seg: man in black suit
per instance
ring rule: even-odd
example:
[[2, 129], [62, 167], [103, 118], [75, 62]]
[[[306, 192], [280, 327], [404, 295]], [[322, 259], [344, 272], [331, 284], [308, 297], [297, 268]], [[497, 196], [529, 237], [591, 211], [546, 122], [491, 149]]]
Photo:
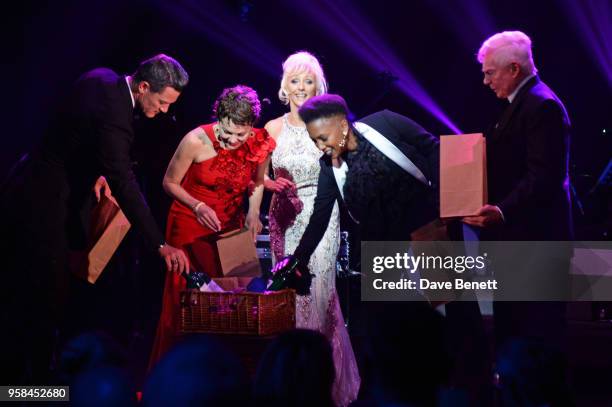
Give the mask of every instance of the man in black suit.
[[134, 75], [122, 76], [106, 68], [99, 68], [86, 73], [77, 80], [52, 121], [40, 147], [20, 161], [0, 192], [0, 207], [3, 213], [2, 230], [5, 237], [8, 260], [4, 267], [1, 322], [3, 327], [13, 332], [10, 338], [3, 338], [3, 372], [11, 383], [43, 384], [47, 373], [65, 294], [69, 252], [85, 250], [89, 210], [93, 198], [92, 187], [101, 174], [98, 185], [108, 185], [131, 224], [141, 233], [147, 246], [164, 260], [169, 271], [179, 272], [188, 271], [188, 261], [183, 252], [166, 244], [141, 193], [131, 168], [130, 149], [134, 139], [132, 124], [135, 107], [148, 119], [167, 112], [170, 105], [175, 102], [188, 81], [188, 74], [174, 58], [161, 54], [141, 63]]
[[[573, 239], [573, 233], [570, 206], [568, 169], [570, 121], [564, 106], [554, 92], [539, 79], [532, 57], [531, 40], [522, 31], [496, 33], [483, 43], [478, 54], [484, 76], [484, 84], [490, 87], [499, 99], [507, 99], [509, 103], [496, 125], [487, 134], [487, 153], [489, 204], [483, 206], [476, 216], [464, 218], [465, 223], [483, 228], [482, 240], [521, 241], [569, 241]], [[496, 337], [499, 344], [511, 336], [528, 336], [546, 340], [563, 347], [565, 302], [501, 302], [494, 302]], [[518, 281], [518, 272], [526, 271], [530, 287], [537, 282], [562, 292], [569, 268], [569, 243], [553, 257], [546, 255], [534, 244], [532, 250], [522, 251], [519, 255], [532, 262], [520, 270], [508, 270], [509, 288]], [[514, 291], [507, 299], [519, 293]], [[554, 300], [561, 295], [553, 295]]]

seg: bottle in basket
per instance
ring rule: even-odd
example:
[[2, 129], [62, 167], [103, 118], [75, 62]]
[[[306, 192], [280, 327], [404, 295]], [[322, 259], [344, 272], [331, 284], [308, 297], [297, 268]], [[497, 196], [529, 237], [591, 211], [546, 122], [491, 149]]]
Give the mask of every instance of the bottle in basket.
[[186, 280], [187, 284], [187, 289], [199, 289], [206, 284], [207, 284], [212, 280], [203, 272], [196, 271], [192, 271], [189, 273], [182, 272], [182, 277]]
[[287, 288], [295, 289], [298, 295], [309, 295], [312, 275], [301, 263], [299, 259], [293, 256], [287, 256], [279, 261], [272, 270], [273, 276], [268, 290], [272, 291], [276, 291]]

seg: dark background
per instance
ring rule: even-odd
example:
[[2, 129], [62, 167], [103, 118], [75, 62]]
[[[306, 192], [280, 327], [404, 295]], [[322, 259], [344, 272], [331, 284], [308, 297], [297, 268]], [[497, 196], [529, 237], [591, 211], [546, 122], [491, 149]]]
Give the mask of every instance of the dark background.
[[[166, 219], [168, 200], [161, 188], [162, 175], [180, 138], [193, 127], [210, 121], [213, 101], [223, 88], [241, 83], [254, 87], [262, 98], [268, 98], [260, 125], [287, 111], [277, 98], [283, 59], [297, 50], [308, 50], [318, 57], [324, 68], [332, 92], [343, 95], [357, 118], [386, 107], [414, 119], [435, 135], [452, 134], [450, 129], [392, 84], [398, 64], [379, 70], [379, 57], [353, 40], [361, 33], [372, 31], [429, 94], [457, 127], [466, 133], [483, 131], [494, 121], [503, 105], [482, 82], [482, 75], [475, 55], [483, 40], [497, 31], [516, 29], [526, 32], [533, 39], [535, 63], [542, 78], [564, 102], [573, 124], [571, 154], [571, 174], [584, 215], [576, 209], [577, 239], [610, 239], [603, 224], [610, 221], [609, 208], [601, 193], [589, 193], [612, 154], [612, 127], [611, 88], [580, 33], [583, 28], [567, 6], [572, 0], [531, 0], [489, 1], [485, 0], [357, 1], [350, 2], [229, 0], [225, 1], [111, 0], [19, 2], [20, 12], [2, 13], [4, 52], [2, 95], [2, 147], [0, 151], [0, 177], [4, 177], [15, 161], [42, 138], [48, 119], [70, 84], [83, 72], [102, 65], [126, 74], [131, 73], [140, 61], [163, 51], [180, 61], [192, 77], [189, 85], [169, 114], [138, 122], [134, 156], [145, 193], [160, 224]], [[74, 318], [111, 331], [131, 349], [138, 375], [142, 378], [159, 310], [163, 278], [157, 259], [138, 255], [136, 237], [131, 233], [95, 287], [80, 287], [74, 300]], [[599, 21], [589, 21], [591, 30], [602, 26]], [[337, 287], [342, 297], [347, 282]], [[331, 14], [330, 3], [341, 13]], [[575, 5], [598, 3], [584, 0]], [[602, 38], [610, 45], [612, 38]]]
[[[0, 171], [3, 175], [14, 161], [40, 139], [49, 115], [69, 84], [85, 71], [100, 66], [107, 66], [119, 72], [131, 73], [138, 62], [159, 52], [167, 53], [180, 61], [191, 75], [191, 83], [172, 110], [177, 137], [197, 125], [210, 121], [212, 103], [222, 88], [239, 83], [249, 84], [272, 103], [265, 108], [261, 125], [285, 111], [277, 96], [282, 60], [295, 51], [305, 49], [315, 54], [324, 66], [331, 92], [343, 94], [357, 117], [387, 107], [412, 118], [437, 135], [452, 133], [449, 129], [395, 87], [343, 41], [361, 30], [360, 21], [350, 21], [355, 32], [348, 31], [338, 20], [336, 36], [320, 24], [330, 12], [324, 1], [240, 1], [93, 0], [89, 1], [23, 2], [21, 14], [4, 14], [6, 67], [3, 101], [3, 142]], [[534, 58], [542, 78], [564, 102], [573, 122], [572, 162], [576, 175], [598, 176], [610, 157], [612, 149], [610, 87], [579, 33], [581, 28], [568, 10], [565, 0], [461, 1], [424, 0], [412, 1], [373, 1], [333, 2], [350, 20], [354, 9], [359, 13], [457, 126], [464, 132], [483, 131], [497, 115], [499, 104], [490, 90], [482, 85], [482, 76], [475, 55], [482, 41], [494, 32], [509, 29], [519, 29], [531, 36], [534, 44]], [[144, 144], [149, 139], [159, 126], [150, 126], [149, 132], [138, 135]], [[171, 155], [159, 153], [165, 167]], [[152, 143], [148, 147], [156, 151], [159, 147]]]

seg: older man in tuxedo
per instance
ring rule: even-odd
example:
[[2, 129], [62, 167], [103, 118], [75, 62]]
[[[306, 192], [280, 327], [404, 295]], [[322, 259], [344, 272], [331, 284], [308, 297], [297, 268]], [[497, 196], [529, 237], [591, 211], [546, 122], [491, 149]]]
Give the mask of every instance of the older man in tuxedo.
[[[487, 134], [487, 155], [489, 204], [483, 206], [476, 216], [464, 218], [465, 223], [483, 228], [482, 240], [523, 241], [570, 241], [573, 237], [569, 191], [568, 163], [570, 135], [570, 122], [564, 105], [554, 92], [538, 78], [532, 56], [531, 39], [520, 31], [506, 31], [494, 35], [483, 43], [478, 53], [478, 60], [482, 65], [485, 85], [490, 87], [498, 98], [505, 99], [509, 102], [498, 121]], [[565, 321], [565, 303], [552, 301], [538, 302], [499, 301], [494, 304], [496, 336], [499, 344], [511, 336], [526, 336], [539, 338], [562, 346]], [[566, 282], [570, 256], [567, 243], [562, 251], [551, 257], [538, 251], [537, 245], [532, 245], [531, 253], [520, 254], [534, 261], [523, 269], [533, 282], [537, 281], [561, 293]], [[510, 280], [514, 279], [511, 274], [520, 270], [508, 270]], [[546, 300], [561, 298], [556, 294]]]

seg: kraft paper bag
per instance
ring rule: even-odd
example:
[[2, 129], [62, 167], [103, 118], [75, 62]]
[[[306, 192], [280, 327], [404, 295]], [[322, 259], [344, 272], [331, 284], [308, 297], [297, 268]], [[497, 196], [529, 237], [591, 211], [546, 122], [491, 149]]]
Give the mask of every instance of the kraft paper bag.
[[246, 288], [254, 277], [222, 277], [220, 278], [213, 278], [212, 280], [220, 287], [226, 292], [239, 291], [246, 291]]
[[478, 211], [487, 201], [486, 149], [486, 143], [482, 133], [440, 136], [440, 218], [459, 217], [475, 215]]
[[225, 277], [257, 277], [261, 275], [260, 265], [256, 250], [255, 243], [249, 230], [247, 229], [240, 229], [221, 234], [216, 242], [221, 269]]
[[110, 198], [103, 195], [97, 205], [93, 208], [91, 216], [91, 230], [88, 247], [89, 251], [82, 265], [76, 269], [75, 274], [93, 284], [95, 283], [115, 252], [131, 226], [129, 222], [113, 197]]
[[446, 241], [450, 240], [447, 226], [441, 219], [436, 219], [422, 226], [411, 233], [411, 241]]

